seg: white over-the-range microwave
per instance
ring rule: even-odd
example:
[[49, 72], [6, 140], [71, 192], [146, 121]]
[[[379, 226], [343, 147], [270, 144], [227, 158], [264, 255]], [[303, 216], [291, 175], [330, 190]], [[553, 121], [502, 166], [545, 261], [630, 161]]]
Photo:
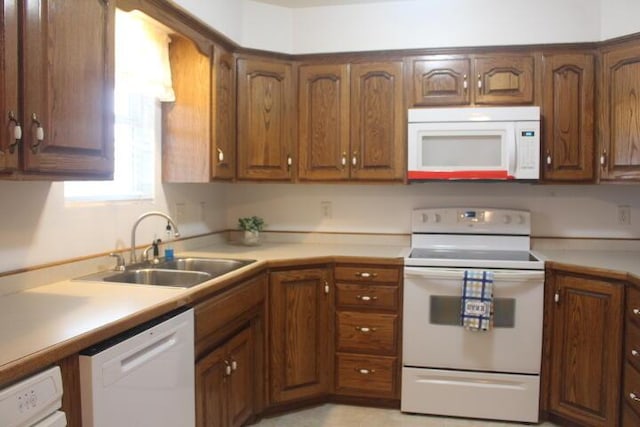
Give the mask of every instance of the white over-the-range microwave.
[[487, 107], [485, 108], [436, 108], [408, 109], [408, 181], [437, 180], [538, 180], [540, 172], [540, 107]]

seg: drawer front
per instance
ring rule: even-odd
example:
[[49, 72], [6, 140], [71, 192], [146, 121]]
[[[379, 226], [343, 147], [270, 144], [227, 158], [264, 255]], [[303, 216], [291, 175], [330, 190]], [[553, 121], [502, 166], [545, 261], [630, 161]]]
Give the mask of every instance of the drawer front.
[[396, 355], [397, 325], [397, 316], [388, 314], [344, 312], [337, 313], [337, 351], [360, 352], [379, 354]]
[[627, 294], [626, 315], [627, 319], [631, 320], [634, 324], [640, 327], [640, 292], [634, 288], [629, 287]]
[[398, 299], [399, 290], [398, 286], [376, 285], [354, 284], [336, 283], [337, 293], [337, 307], [354, 308], [392, 310], [398, 310]]
[[396, 398], [397, 358], [391, 357], [362, 356], [358, 355], [338, 354], [336, 360], [336, 391], [338, 394], [387, 398]]
[[628, 363], [625, 363], [624, 372], [623, 396], [627, 404], [635, 411], [637, 415], [640, 415], [640, 373]]
[[362, 266], [336, 266], [335, 271], [335, 278], [336, 282], [340, 281], [351, 282], [355, 281], [360, 282], [392, 283], [397, 284], [400, 278], [400, 268], [391, 268], [375, 267], [364, 265]]
[[627, 322], [626, 334], [625, 341], [625, 357], [628, 362], [632, 365], [640, 372], [640, 328], [631, 322]]
[[622, 420], [622, 427], [636, 427], [640, 426], [640, 417], [627, 403], [623, 403]]

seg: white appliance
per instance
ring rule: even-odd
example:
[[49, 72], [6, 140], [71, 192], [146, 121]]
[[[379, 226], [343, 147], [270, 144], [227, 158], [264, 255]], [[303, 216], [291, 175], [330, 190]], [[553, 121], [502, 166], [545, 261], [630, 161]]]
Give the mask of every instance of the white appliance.
[[194, 341], [194, 317], [193, 308], [177, 314], [173, 312], [82, 352], [80, 358], [80, 372], [82, 407], [82, 421], [84, 427], [111, 427], [115, 426], [156, 427], [195, 426]]
[[520, 180], [538, 180], [540, 172], [540, 107], [495, 107], [491, 108], [436, 108], [408, 109], [408, 177], [409, 181], [420, 180], [452, 180], [456, 179], [501, 180], [513, 179]]
[[[403, 354], [401, 410], [407, 412], [527, 422], [537, 422], [542, 344], [544, 278], [544, 263], [530, 252], [530, 215], [527, 211], [482, 208], [415, 209], [412, 219], [412, 251], [405, 261], [404, 277]], [[490, 271], [493, 275], [493, 326], [487, 331], [466, 330], [462, 325], [462, 283], [465, 270]]]
[[64, 412], [60, 411], [62, 401], [63, 389], [60, 368], [55, 366], [12, 385], [0, 391], [0, 425], [4, 427], [67, 427], [67, 421]]

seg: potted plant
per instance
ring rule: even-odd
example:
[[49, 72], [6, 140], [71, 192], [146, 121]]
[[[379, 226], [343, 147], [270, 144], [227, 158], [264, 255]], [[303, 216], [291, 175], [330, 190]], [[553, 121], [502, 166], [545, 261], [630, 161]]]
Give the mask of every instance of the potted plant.
[[255, 245], [259, 244], [260, 233], [263, 229], [265, 225], [264, 221], [261, 217], [253, 216], [251, 217], [244, 217], [238, 219], [238, 225], [240, 229], [244, 231], [243, 242], [246, 245]]

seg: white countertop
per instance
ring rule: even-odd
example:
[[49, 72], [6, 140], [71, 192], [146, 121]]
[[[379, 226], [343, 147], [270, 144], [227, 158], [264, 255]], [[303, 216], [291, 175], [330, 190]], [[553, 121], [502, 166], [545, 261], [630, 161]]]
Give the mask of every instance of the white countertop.
[[[0, 297], [0, 371], [8, 368], [36, 353], [41, 353], [74, 339], [93, 334], [105, 327], [160, 304], [175, 302], [175, 306], [192, 302], [190, 295], [221, 282], [221, 277], [189, 289], [67, 280]], [[325, 257], [347, 257], [393, 259], [402, 259], [409, 253], [409, 247], [399, 245], [324, 243], [267, 243], [252, 247], [233, 244], [220, 243], [189, 251], [181, 251], [177, 256], [198, 256], [252, 259], [259, 261], [297, 261]], [[640, 278], [640, 251], [584, 250], [544, 250], [535, 251], [547, 260], [574, 265], [630, 273]], [[224, 276], [226, 278], [247, 271], [263, 263], [256, 263]]]

